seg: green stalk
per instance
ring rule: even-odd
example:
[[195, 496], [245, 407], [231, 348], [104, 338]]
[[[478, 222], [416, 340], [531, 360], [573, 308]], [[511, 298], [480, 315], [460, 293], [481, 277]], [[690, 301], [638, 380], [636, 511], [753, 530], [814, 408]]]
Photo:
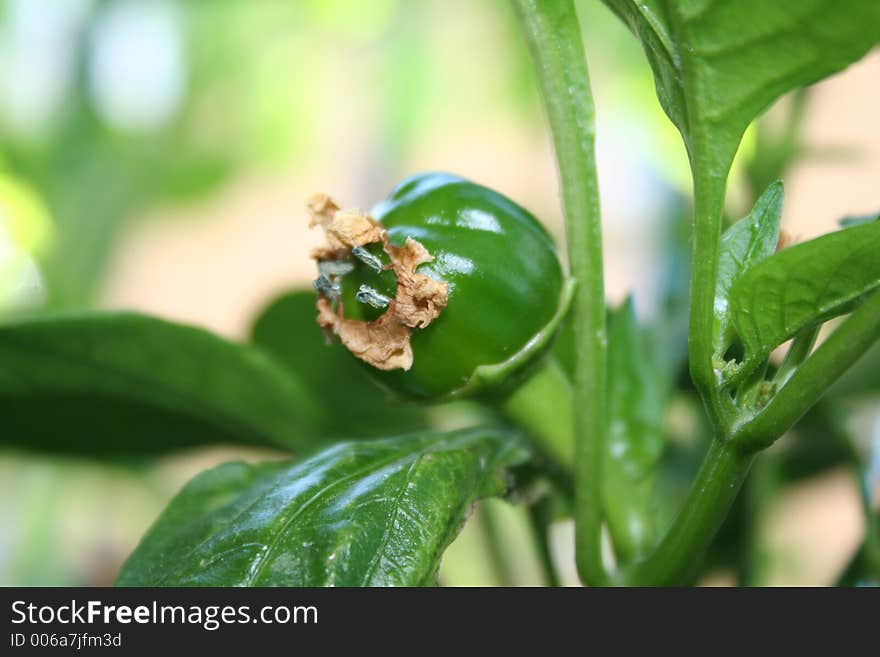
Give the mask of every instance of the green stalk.
[[573, 404], [573, 388], [559, 364], [550, 355], [534, 374], [507, 397], [500, 405], [500, 412], [517, 426], [525, 430], [542, 454], [568, 475], [572, 474], [574, 465]]
[[756, 453], [767, 447], [786, 431], [811, 407], [815, 404], [827, 388], [855, 362], [880, 336], [880, 292], [876, 292], [843, 323], [795, 372], [764, 409], [751, 420], [736, 429], [730, 439], [716, 438], [710, 447], [695, 481], [682, 508], [663, 540], [648, 558], [623, 574], [621, 580], [627, 584], [648, 585], [678, 584], [685, 580], [698, 557], [703, 554], [726, 516], [742, 485]]
[[514, 570], [509, 560], [501, 530], [499, 526], [496, 510], [490, 504], [482, 503], [477, 512], [477, 518], [485, 543], [494, 580], [498, 586], [509, 587], [515, 584]]
[[809, 355], [814, 346], [819, 333], [820, 323], [803, 330], [794, 337], [784, 359], [774, 377], [773, 382], [778, 386], [785, 385], [800, 365]]
[[595, 585], [607, 582], [601, 554], [601, 458], [605, 429], [606, 338], [604, 283], [598, 185], [594, 152], [594, 108], [585, 56], [576, 12], [572, 1], [513, 0], [535, 64], [554, 141], [560, 177], [571, 273], [577, 284], [571, 312], [577, 347], [574, 383], [576, 563], [583, 583]]
[[711, 170], [709, 163], [694, 155], [692, 165], [694, 180], [694, 205], [693, 262], [690, 296], [689, 358], [691, 377], [707, 409], [717, 435], [725, 435], [730, 418], [730, 412], [719, 394], [718, 378], [713, 365], [713, 329], [716, 282], [721, 237], [723, 205], [726, 187], [726, 176], [714, 176], [703, 172]]
[[549, 498], [543, 498], [527, 508], [530, 527], [533, 537], [535, 546], [545, 585], [552, 587], [561, 587], [562, 583], [555, 564], [550, 543], [549, 529], [551, 524], [550, 503]]
[[840, 325], [790, 377], [762, 411], [736, 428], [733, 439], [745, 449], [756, 451], [766, 448], [785, 432], [807, 411], [818, 401], [828, 388], [856, 362], [880, 337], [880, 292], [875, 292]]
[[749, 587], [761, 586], [766, 582], [770, 563], [766, 548], [763, 544], [761, 530], [768, 512], [768, 502], [780, 486], [778, 468], [778, 461], [773, 454], [764, 454], [757, 457], [742, 493], [745, 503], [744, 548], [738, 562], [738, 585]]
[[656, 586], [679, 585], [690, 577], [727, 515], [747, 475], [754, 456], [740, 450], [730, 442], [715, 439], [711, 445], [681, 510], [661, 542], [650, 556], [622, 574], [621, 583], [642, 586]]

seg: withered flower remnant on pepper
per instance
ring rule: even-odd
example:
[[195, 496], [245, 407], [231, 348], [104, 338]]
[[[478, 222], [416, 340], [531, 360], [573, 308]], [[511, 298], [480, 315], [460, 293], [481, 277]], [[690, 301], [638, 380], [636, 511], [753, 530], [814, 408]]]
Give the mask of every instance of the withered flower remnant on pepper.
[[[421, 243], [409, 236], [402, 247], [392, 245], [382, 224], [360, 211], [344, 211], [326, 194], [316, 194], [307, 205], [311, 216], [310, 227], [322, 226], [327, 243], [311, 252], [318, 265], [320, 274], [315, 286], [319, 293], [317, 323], [328, 332], [336, 336], [351, 353], [365, 362], [381, 370], [410, 369], [413, 363], [411, 331], [424, 328], [437, 318], [448, 302], [448, 285], [416, 271], [420, 265], [432, 261], [433, 257]], [[346, 318], [343, 300], [335, 293], [346, 268], [337, 263], [351, 260], [354, 250], [361, 259], [371, 258], [362, 248], [378, 242], [391, 263], [382, 267], [393, 271], [396, 277], [396, 292], [382, 315], [371, 321]], [[371, 304], [384, 303], [384, 296], [368, 292]]]

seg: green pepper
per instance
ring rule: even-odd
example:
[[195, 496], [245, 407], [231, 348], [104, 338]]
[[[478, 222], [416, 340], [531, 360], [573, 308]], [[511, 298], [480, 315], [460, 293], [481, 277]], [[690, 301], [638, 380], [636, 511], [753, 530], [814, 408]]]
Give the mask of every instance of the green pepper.
[[[503, 382], [516, 380], [547, 348], [566, 309], [572, 286], [564, 277], [552, 238], [529, 212], [497, 192], [452, 175], [427, 172], [405, 180], [367, 216], [342, 212], [326, 196], [316, 197], [311, 206], [316, 223], [323, 224], [328, 234], [328, 246], [316, 253], [320, 275], [315, 286], [322, 298], [320, 324], [341, 337], [344, 344], [363, 360], [372, 364], [376, 377], [389, 388], [405, 396], [426, 399], [448, 398], [499, 387]], [[386, 352], [361, 344], [386, 337], [393, 343], [405, 333], [408, 344]], [[388, 319], [394, 310], [403, 320]], [[357, 333], [354, 339], [344, 331]]]

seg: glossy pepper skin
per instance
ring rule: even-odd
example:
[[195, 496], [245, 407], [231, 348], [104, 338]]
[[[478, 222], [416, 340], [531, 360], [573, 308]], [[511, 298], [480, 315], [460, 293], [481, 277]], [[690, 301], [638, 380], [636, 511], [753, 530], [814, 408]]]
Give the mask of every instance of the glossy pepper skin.
[[[370, 215], [385, 227], [390, 243], [401, 247], [409, 236], [422, 244], [433, 257], [433, 261], [421, 265], [417, 271], [448, 284], [448, 305], [428, 327], [412, 331], [413, 364], [410, 370], [372, 371], [388, 387], [403, 396], [426, 399], [446, 398], [474, 390], [474, 373], [481, 367], [503, 363], [522, 350], [559, 315], [565, 279], [551, 238], [541, 224], [527, 211], [498, 192], [446, 173], [424, 173], [406, 179], [393, 190], [388, 198], [373, 209]], [[381, 312], [355, 300], [355, 292], [364, 284], [386, 296], [394, 297], [395, 279], [391, 271], [378, 273], [362, 262], [356, 262], [354, 271], [344, 277], [342, 291], [346, 316], [371, 320]], [[384, 255], [378, 244], [370, 252], [380, 258]]]

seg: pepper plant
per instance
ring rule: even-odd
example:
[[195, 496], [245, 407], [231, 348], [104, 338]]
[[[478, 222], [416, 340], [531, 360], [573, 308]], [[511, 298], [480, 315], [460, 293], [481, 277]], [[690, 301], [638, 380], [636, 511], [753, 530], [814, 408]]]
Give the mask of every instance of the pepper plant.
[[[185, 447], [218, 443], [276, 446], [294, 457], [259, 464], [227, 463], [197, 475], [169, 504], [120, 571], [119, 585], [422, 585], [434, 583], [441, 558], [479, 499], [502, 495], [530, 508], [549, 584], [557, 581], [547, 539], [550, 521], [574, 517], [577, 571], [587, 585], [659, 585], [692, 583], [733, 545], [743, 583], [760, 581], [747, 557], [751, 515], [761, 512], [751, 491], [845, 462], [861, 476], [868, 527], [865, 542], [840, 580], [844, 584], [880, 582], [880, 522], [872, 505], [873, 482], [841, 419], [848, 399], [880, 389], [876, 349], [854, 368], [880, 336], [880, 223], [875, 216], [852, 220], [833, 233], [790, 246], [780, 237], [783, 184], [774, 180], [798, 153], [793, 129], [774, 151], [764, 141], [747, 166], [757, 197], [748, 215], [733, 222], [724, 215], [728, 174], [746, 128], [775, 100], [833, 74], [860, 58], [880, 40], [880, 4], [869, 0], [806, 0], [798, 3], [757, 0], [605, 0], [644, 46], [662, 107], [681, 132], [693, 173], [692, 221], [678, 216], [676, 231], [689, 227], [691, 254], [671, 245], [672, 272], [656, 321], [640, 321], [630, 300], [609, 310], [605, 298], [592, 97], [577, 16], [571, 0], [513, 0], [538, 75], [555, 147], [566, 226], [567, 268], [563, 268], [550, 236], [527, 210], [492, 190], [450, 174], [428, 173], [407, 178], [370, 212], [350, 210], [322, 193], [308, 202], [312, 223], [327, 239], [317, 251], [315, 287], [276, 299], [255, 321], [250, 344], [233, 343], [201, 330], [131, 313], [84, 313], [23, 319], [0, 326], [0, 399], [4, 441], [14, 446], [104, 458], [147, 457]], [[700, 400], [705, 453], [670, 442], [665, 418], [672, 399]], [[437, 404], [468, 404], [465, 425], [443, 431], [437, 427]], [[794, 440], [762, 455], [789, 431]], [[742, 500], [736, 499], [758, 459]]]

